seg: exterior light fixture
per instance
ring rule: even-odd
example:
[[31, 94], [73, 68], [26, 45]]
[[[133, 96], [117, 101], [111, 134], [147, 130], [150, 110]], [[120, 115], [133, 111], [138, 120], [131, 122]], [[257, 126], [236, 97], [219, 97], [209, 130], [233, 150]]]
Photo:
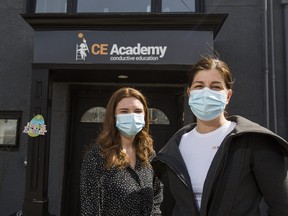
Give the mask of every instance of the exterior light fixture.
[[129, 77], [126, 75], [118, 75], [118, 78], [121, 79], [127, 79]]

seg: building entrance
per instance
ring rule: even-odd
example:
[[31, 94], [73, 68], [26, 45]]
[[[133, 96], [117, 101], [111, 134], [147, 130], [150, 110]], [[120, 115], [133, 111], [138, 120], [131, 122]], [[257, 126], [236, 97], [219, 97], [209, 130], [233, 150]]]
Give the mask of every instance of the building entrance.
[[[71, 89], [71, 111], [69, 139], [70, 140], [67, 144], [66, 164], [65, 171], [66, 169], [64, 188], [62, 215], [77, 216], [79, 215], [80, 206], [79, 187], [79, 174], [83, 153], [87, 147], [89, 145], [94, 142], [101, 128], [106, 106], [111, 95], [120, 86], [82, 86], [73, 86]], [[175, 132], [182, 126], [183, 100], [185, 89], [182, 87], [168, 87], [146, 86], [133, 86], [144, 94], [148, 100], [150, 120], [150, 129], [154, 142], [154, 146], [156, 153], [160, 150]]]

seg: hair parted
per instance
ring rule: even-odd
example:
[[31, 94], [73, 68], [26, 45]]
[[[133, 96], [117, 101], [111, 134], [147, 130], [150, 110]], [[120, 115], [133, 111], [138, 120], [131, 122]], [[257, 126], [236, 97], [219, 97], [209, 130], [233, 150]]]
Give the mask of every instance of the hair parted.
[[101, 152], [106, 160], [106, 164], [105, 168], [109, 169], [113, 167], [123, 168], [129, 165], [129, 160], [126, 155], [126, 154], [121, 151], [122, 149], [120, 135], [118, 130], [115, 125], [116, 125], [115, 110], [118, 103], [124, 98], [133, 97], [137, 99], [143, 104], [145, 117], [145, 125], [141, 131], [135, 136], [134, 142], [134, 146], [136, 150], [136, 154], [141, 160], [144, 165], [149, 165], [149, 159], [154, 153], [153, 145], [153, 141], [149, 133], [149, 122], [148, 107], [146, 99], [144, 95], [136, 89], [127, 87], [123, 87], [114, 92], [109, 101], [107, 105], [104, 119], [102, 129], [96, 141], [97, 145], [99, 145]]
[[192, 65], [191, 69], [188, 71], [189, 81], [189, 86], [191, 86], [191, 85], [194, 80], [195, 76], [199, 71], [204, 70], [216, 69], [223, 77], [227, 89], [232, 89], [233, 80], [232, 79], [232, 74], [227, 64], [216, 57], [212, 56], [204, 56], [206, 57], [202, 57], [197, 63]]

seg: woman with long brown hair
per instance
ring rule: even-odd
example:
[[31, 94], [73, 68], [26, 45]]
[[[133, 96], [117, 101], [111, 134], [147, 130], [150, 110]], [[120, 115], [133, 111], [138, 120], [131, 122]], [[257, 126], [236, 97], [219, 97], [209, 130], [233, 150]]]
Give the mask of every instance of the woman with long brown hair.
[[149, 120], [147, 103], [145, 97], [136, 89], [124, 87], [118, 90], [113, 94], [109, 101], [107, 106], [102, 130], [99, 135], [96, 142], [84, 157], [82, 164], [80, 182], [81, 216], [92, 215], [131, 216], [135, 215], [140, 216], [161, 215], [159, 206], [162, 200], [162, 189], [159, 180], [155, 178], [153, 170], [150, 164], [151, 159], [155, 154], [153, 148], [153, 141], [149, 134]]

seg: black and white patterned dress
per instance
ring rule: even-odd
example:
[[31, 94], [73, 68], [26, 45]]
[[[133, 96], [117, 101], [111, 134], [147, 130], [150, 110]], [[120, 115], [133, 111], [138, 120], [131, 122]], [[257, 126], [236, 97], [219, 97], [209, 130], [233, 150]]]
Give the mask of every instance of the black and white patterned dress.
[[159, 180], [155, 176], [152, 167], [141, 165], [140, 159], [136, 157], [136, 165], [134, 170], [129, 166], [124, 169], [114, 168], [108, 170], [104, 170], [105, 160], [100, 153], [97, 144], [86, 155], [83, 161], [80, 176], [80, 188], [81, 210], [81, 216], [148, 216], [161, 215], [160, 204], [162, 201], [162, 186]]

